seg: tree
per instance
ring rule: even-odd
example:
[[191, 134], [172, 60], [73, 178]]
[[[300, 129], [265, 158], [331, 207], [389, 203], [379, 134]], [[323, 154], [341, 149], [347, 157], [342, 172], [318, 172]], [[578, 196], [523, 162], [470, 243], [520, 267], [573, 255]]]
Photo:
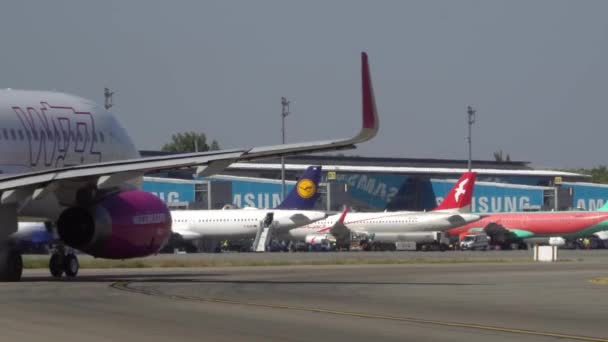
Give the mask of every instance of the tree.
[[494, 157], [496, 162], [509, 162], [511, 161], [510, 156], [509, 154], [506, 154], [506, 157], [503, 157], [503, 153], [502, 149], [493, 153]]
[[187, 132], [173, 134], [170, 142], [165, 144], [162, 148], [162, 151], [180, 153], [191, 152], [195, 152], [197, 151], [202, 152], [212, 150], [219, 150], [220, 148], [219, 143], [214, 139], [209, 146], [207, 143], [207, 139], [205, 133]]
[[591, 182], [596, 183], [608, 184], [608, 167], [604, 165], [600, 165], [589, 169], [583, 168], [572, 170], [571, 171], [578, 173], [589, 175], [591, 176]]

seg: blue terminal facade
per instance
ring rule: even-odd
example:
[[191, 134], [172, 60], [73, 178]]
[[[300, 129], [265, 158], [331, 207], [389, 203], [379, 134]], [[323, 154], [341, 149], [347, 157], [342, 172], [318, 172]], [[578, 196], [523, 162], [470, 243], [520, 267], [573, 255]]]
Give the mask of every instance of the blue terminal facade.
[[563, 183], [561, 186], [566, 189], [571, 189], [573, 202], [573, 207], [579, 210], [593, 211], [603, 206], [608, 199], [608, 185], [589, 183]]
[[[360, 174], [341, 177], [336, 177], [347, 184], [351, 196], [360, 202], [369, 203], [372, 208], [380, 210], [386, 209], [395, 210], [431, 210], [438, 204], [454, 185], [456, 180], [415, 178], [406, 176], [392, 175], [367, 175]], [[485, 182], [476, 182], [473, 196], [472, 211], [479, 213], [504, 212], [531, 210], [540, 210], [547, 206], [546, 200], [547, 192], [553, 191], [553, 187], [529, 186], [525, 185]]]
[[179, 179], [173, 179], [157, 177], [144, 177], [142, 189], [145, 191], [152, 193], [161, 199], [165, 204], [186, 203], [191, 203], [195, 201], [195, 191], [197, 182]]
[[[286, 192], [290, 191], [298, 177], [308, 165], [322, 165], [324, 189], [318, 208], [338, 210], [345, 204], [362, 211], [379, 210], [431, 210], [445, 196], [464, 170], [461, 166], [462, 161], [430, 161], [423, 165], [409, 165], [410, 159], [345, 158], [334, 157], [330, 158], [306, 157], [298, 162], [286, 164]], [[588, 183], [588, 178], [582, 175], [567, 172], [534, 170], [522, 164], [512, 163], [501, 169], [502, 165], [474, 162], [483, 166], [477, 169], [478, 177], [471, 210], [478, 213], [547, 210], [595, 210], [608, 200], [608, 185]], [[223, 175], [192, 181], [192, 171], [180, 174], [167, 174], [157, 178], [145, 177], [143, 190], [154, 193], [167, 203], [198, 202], [207, 195], [200, 192], [202, 182], [210, 185], [202, 191], [209, 191], [210, 204], [202, 207], [217, 208], [224, 204], [231, 204], [242, 207], [274, 208], [281, 202], [280, 163], [255, 163], [241, 164], [237, 163], [226, 169]], [[221, 183], [223, 188], [220, 196], [210, 189]], [[360, 164], [354, 165], [344, 165], [354, 161]], [[184, 179], [171, 179], [177, 176]]]
[[[433, 179], [412, 181], [411, 177], [394, 175], [346, 175], [335, 180], [327, 180], [326, 175], [324, 181], [334, 187], [338, 187], [348, 194], [348, 203], [333, 203], [335, 208], [348, 204], [367, 210], [430, 210], [440, 202], [457, 180]], [[191, 181], [145, 177], [143, 189], [154, 194], [168, 204], [192, 203], [196, 201], [196, 185], [205, 182], [218, 182], [229, 183], [230, 198], [225, 198], [223, 203], [244, 207], [273, 208], [281, 202], [281, 181], [275, 180], [221, 176], [201, 180]], [[547, 197], [555, 194], [556, 187], [534, 186], [487, 182], [482, 181], [476, 183], [473, 197], [472, 210], [477, 213], [485, 213], [536, 210], [552, 210], [551, 205], [547, 203]], [[591, 210], [599, 208], [608, 200], [608, 186], [589, 183], [564, 183], [560, 186], [572, 194], [570, 209]], [[294, 181], [287, 181], [286, 192], [290, 191], [294, 185]], [[326, 204], [320, 204], [319, 208], [325, 208]]]

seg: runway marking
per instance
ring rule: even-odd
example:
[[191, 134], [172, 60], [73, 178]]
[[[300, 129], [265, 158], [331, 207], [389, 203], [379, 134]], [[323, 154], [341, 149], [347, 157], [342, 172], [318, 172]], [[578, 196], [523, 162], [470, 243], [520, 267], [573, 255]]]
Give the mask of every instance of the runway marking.
[[595, 284], [604, 285], [608, 285], [608, 277], [598, 277], [590, 280], [591, 283]]
[[309, 312], [372, 319], [376, 319], [441, 326], [454, 327], [497, 332], [533, 336], [539, 336], [580, 341], [604, 342], [608, 342], [608, 338], [603, 338], [538, 331], [477, 324], [433, 320], [410, 317], [406, 317], [381, 315], [326, 309], [274, 304], [257, 303], [215, 298], [209, 298], [167, 294], [159, 291], [146, 289], [137, 288], [130, 286], [131, 281], [118, 281], [110, 285], [110, 287], [118, 290], [168, 299], [238, 305], [275, 309]]

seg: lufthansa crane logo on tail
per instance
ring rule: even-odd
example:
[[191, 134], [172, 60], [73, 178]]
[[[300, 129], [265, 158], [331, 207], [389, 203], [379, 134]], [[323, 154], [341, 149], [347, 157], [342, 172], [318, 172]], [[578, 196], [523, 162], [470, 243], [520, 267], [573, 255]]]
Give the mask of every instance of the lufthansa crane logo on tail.
[[311, 180], [306, 178], [299, 181], [296, 186], [297, 188], [297, 192], [300, 197], [306, 199], [311, 198], [316, 192], [316, 186], [314, 182]]
[[455, 200], [458, 201], [459, 201], [460, 196], [465, 194], [466, 192], [465, 187], [469, 180], [468, 178], [461, 181], [456, 190], [455, 195]]

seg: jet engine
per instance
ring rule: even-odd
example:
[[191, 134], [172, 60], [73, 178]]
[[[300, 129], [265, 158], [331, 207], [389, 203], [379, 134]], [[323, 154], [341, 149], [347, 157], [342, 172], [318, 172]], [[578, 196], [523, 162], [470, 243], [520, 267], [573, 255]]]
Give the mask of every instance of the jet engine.
[[67, 245], [96, 257], [112, 259], [122, 259], [147, 256], [158, 252], [167, 242], [171, 234], [171, 217], [170, 212], [164, 203], [157, 197], [152, 194], [138, 190], [129, 190], [108, 195], [95, 204], [87, 207], [72, 207], [65, 210], [60, 216], [57, 222], [57, 229], [59, 237]]

